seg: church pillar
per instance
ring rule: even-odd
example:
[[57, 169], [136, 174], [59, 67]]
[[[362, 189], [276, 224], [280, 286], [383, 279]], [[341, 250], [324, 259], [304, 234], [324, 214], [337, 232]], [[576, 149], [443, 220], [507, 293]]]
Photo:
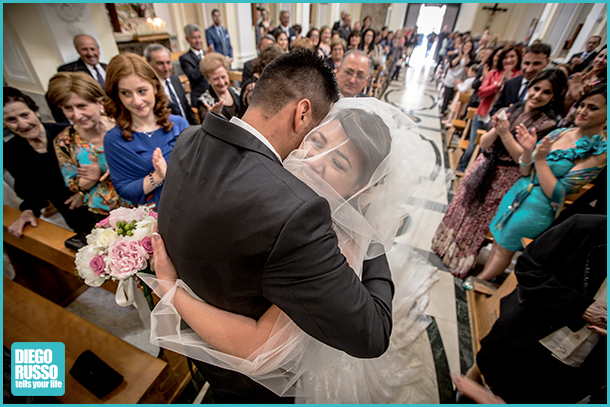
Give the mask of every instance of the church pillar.
[[255, 33], [252, 20], [251, 3], [229, 3], [225, 5], [225, 15], [224, 20], [230, 36], [233, 49], [233, 56], [234, 60], [231, 66], [232, 69], [241, 69], [244, 63], [256, 57]]
[[406, 16], [408, 4], [406, 3], [392, 3], [388, 9], [389, 17], [387, 25], [391, 31], [395, 31], [403, 28], [403, 24]]
[[302, 37], [305, 37], [310, 27], [309, 20], [310, 22], [310, 3], [296, 3], [293, 17], [291, 14], [291, 23], [292, 25], [296, 24], [300, 24], [302, 27]]

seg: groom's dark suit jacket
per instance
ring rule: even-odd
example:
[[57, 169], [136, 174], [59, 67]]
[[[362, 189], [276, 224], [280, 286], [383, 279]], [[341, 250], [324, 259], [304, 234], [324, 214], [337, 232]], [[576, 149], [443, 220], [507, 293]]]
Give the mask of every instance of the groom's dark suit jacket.
[[[377, 357], [387, 349], [391, 330], [391, 301], [393, 294], [393, 284], [385, 255], [365, 262], [361, 283], [339, 251], [337, 237], [332, 228], [329, 204], [285, 169], [274, 154], [252, 134], [211, 112], [201, 126], [192, 126], [181, 133], [172, 153], [159, 206], [159, 228], [179, 275], [201, 298], [220, 308], [257, 319], [274, 303], [303, 330], [320, 341], [358, 357]], [[204, 377], [214, 384], [204, 371]]]

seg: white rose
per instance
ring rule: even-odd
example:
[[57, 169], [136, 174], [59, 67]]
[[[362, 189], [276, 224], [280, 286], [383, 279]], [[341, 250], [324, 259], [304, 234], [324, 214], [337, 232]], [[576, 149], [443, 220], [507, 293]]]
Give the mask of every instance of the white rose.
[[136, 238], [139, 241], [147, 236], [151, 236], [153, 232], [153, 228], [157, 221], [154, 217], [150, 216], [146, 216], [144, 219], [136, 223], [136, 227], [133, 231], [132, 237]]
[[118, 237], [115, 231], [111, 228], [96, 228], [87, 237], [87, 241], [88, 245], [92, 245], [99, 248], [107, 248], [111, 242], [117, 239]]
[[75, 262], [77, 269], [78, 273], [84, 280], [87, 285], [92, 286], [98, 287], [102, 285], [107, 279], [103, 276], [97, 276], [94, 272], [90, 265], [91, 260], [95, 257], [100, 254], [91, 246], [85, 246], [78, 251], [75, 256]]

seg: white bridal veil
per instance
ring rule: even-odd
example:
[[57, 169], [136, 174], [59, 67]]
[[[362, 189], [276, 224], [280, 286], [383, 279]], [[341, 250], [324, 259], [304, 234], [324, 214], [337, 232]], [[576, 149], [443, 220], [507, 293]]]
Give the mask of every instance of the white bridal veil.
[[[430, 143], [422, 139], [414, 122], [396, 108], [372, 98], [340, 99], [320, 125], [307, 135], [298, 150], [293, 151], [283, 163], [284, 167], [328, 201], [332, 212], [333, 226], [337, 234], [342, 252], [356, 273], [361, 276], [363, 261], [387, 253], [397, 290], [393, 306], [394, 329], [390, 348], [406, 347], [429, 323], [422, 313], [427, 301], [425, 295], [434, 281], [433, 274], [435, 270], [414, 252], [418, 237], [418, 226], [427, 219], [423, 209], [430, 190], [431, 176], [434, 172], [434, 155]], [[155, 289], [158, 280], [142, 276], [162, 298], [152, 313], [151, 342], [163, 347], [201, 361], [245, 374], [280, 395], [307, 396], [320, 391], [320, 383], [314, 383], [311, 372], [345, 363], [345, 354], [329, 347], [308, 336], [285, 315], [281, 313], [267, 342], [250, 357], [243, 359], [216, 351], [190, 329], [181, 327], [181, 319], [171, 302], [176, 289], [183, 288], [196, 298], [194, 293], [180, 280], [168, 290]], [[399, 228], [403, 231], [399, 246], [394, 242]], [[360, 402], [370, 402], [371, 395], [354, 400]], [[377, 377], [381, 382], [394, 379]], [[363, 371], [362, 380], [370, 380]]]

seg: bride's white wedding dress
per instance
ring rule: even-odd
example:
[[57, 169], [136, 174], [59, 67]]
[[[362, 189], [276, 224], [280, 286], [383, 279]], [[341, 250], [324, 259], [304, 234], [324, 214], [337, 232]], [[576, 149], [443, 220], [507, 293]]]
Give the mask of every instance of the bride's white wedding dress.
[[[281, 313], [267, 342], [250, 357], [243, 359], [216, 351], [190, 329], [181, 326], [181, 319], [172, 304], [172, 298], [178, 286], [197, 296], [180, 280], [167, 290], [154, 290], [161, 296], [163, 291], [167, 291], [153, 312], [151, 339], [153, 343], [201, 361], [245, 374], [278, 394], [297, 396], [296, 401], [303, 403], [404, 403], [416, 401], [409, 394], [409, 388], [422, 379], [420, 353], [415, 351], [416, 341], [431, 321], [423, 313], [428, 301], [430, 288], [436, 280], [434, 267], [413, 250], [419, 238], [415, 235], [418, 225], [427, 220], [422, 214], [430, 186], [430, 175], [434, 173], [432, 149], [420, 136], [414, 123], [398, 110], [375, 99], [341, 99], [322, 123], [307, 136], [299, 149], [294, 151], [283, 163], [287, 169], [328, 200], [341, 249], [356, 273], [361, 276], [362, 262], [386, 252], [395, 286], [393, 302], [393, 326], [389, 349], [378, 359], [357, 359], [313, 339], [294, 324], [285, 314]], [[347, 161], [350, 168], [362, 161], [356, 189], [345, 193], [343, 185], [335, 189], [330, 183], [330, 173], [316, 168], [322, 158], [331, 170], [344, 174], [347, 166], [341, 159], [348, 145], [357, 147], [360, 152]], [[393, 243], [399, 226], [408, 217], [409, 224], [398, 243]], [[158, 281], [142, 276], [154, 288]]]

